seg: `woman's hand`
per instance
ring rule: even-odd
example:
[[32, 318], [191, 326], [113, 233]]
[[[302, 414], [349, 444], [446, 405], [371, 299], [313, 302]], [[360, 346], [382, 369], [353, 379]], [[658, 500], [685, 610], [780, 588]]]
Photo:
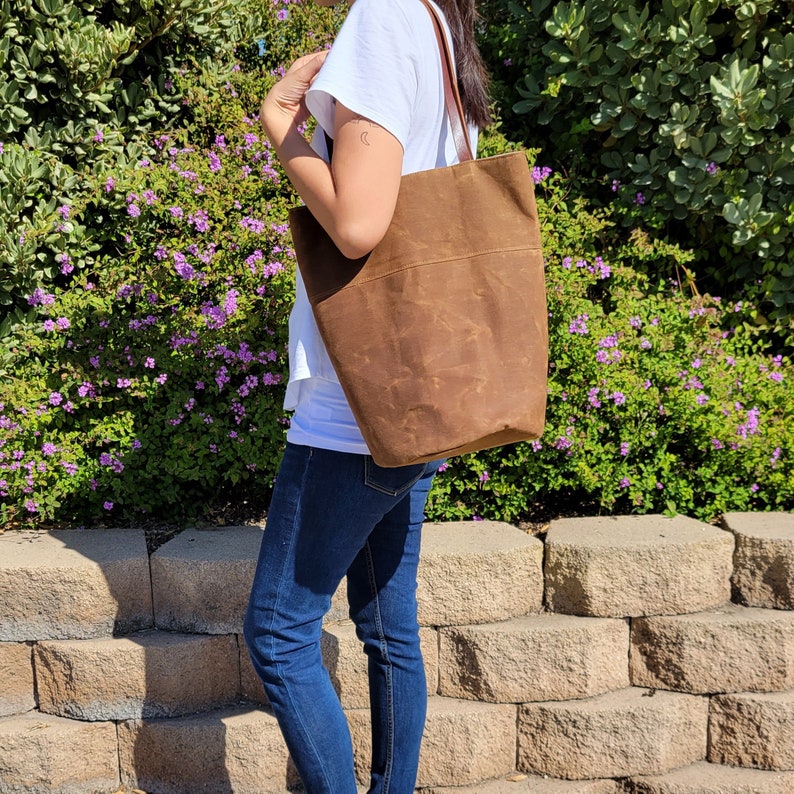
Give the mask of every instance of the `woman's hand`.
[[284, 76], [269, 92], [262, 103], [260, 111], [260, 122], [265, 132], [274, 144], [279, 145], [290, 130], [304, 122], [309, 116], [305, 103], [305, 96], [317, 75], [328, 54], [328, 49], [298, 58], [290, 67]]

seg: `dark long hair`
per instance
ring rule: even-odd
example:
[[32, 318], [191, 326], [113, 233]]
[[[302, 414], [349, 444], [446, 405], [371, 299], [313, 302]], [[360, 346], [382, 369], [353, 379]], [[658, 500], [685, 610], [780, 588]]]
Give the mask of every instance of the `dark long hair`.
[[489, 96], [488, 92], [489, 80], [486, 68], [475, 39], [475, 26], [480, 17], [475, 6], [475, 0], [436, 0], [437, 4], [444, 14], [450, 28], [454, 46], [458, 83], [464, 110], [469, 121], [481, 128], [487, 125], [491, 120]]

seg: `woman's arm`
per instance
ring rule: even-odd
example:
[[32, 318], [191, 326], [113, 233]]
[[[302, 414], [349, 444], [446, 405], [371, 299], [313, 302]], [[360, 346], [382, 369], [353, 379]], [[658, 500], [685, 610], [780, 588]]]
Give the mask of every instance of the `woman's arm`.
[[370, 252], [384, 235], [391, 221], [399, 189], [403, 151], [400, 142], [383, 127], [354, 113], [340, 104], [336, 104], [333, 159], [330, 167], [314, 151], [296, 127], [308, 117], [304, 101], [305, 95], [324, 61], [326, 53], [318, 53], [297, 60], [284, 77], [268, 94], [262, 105], [260, 120], [289, 179], [307, 206], [344, 255], [350, 258], [358, 258]]

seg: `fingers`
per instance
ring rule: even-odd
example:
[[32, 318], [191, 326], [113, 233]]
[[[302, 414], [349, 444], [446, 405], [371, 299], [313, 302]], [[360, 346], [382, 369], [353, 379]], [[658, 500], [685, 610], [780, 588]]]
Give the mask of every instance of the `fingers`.
[[291, 74], [301, 72], [300, 76], [304, 79], [310, 79], [319, 71], [329, 54], [329, 50], [323, 50], [300, 57], [295, 60], [289, 69], [286, 76]]

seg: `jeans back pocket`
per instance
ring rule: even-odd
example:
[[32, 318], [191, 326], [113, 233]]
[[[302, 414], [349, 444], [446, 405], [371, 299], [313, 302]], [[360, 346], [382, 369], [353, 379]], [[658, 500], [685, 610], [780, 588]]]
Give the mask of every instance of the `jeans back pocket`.
[[407, 492], [425, 473], [428, 467], [428, 463], [421, 463], [393, 468], [389, 468], [378, 466], [371, 457], [367, 455], [365, 463], [364, 483], [369, 487], [384, 494], [395, 497]]

